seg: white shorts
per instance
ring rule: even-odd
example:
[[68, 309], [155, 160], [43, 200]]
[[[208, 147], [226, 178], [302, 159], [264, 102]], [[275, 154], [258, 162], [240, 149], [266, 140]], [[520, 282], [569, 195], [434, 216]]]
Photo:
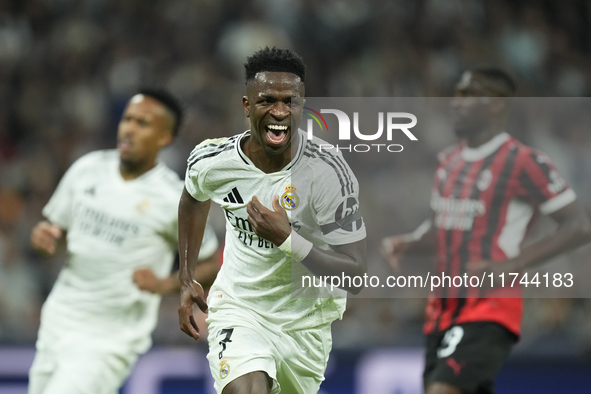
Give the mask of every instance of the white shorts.
[[37, 351], [29, 375], [29, 394], [116, 394], [125, 381], [138, 357], [124, 357], [110, 353], [92, 352], [87, 350], [78, 352], [70, 350], [63, 352]]
[[219, 308], [210, 312], [208, 320], [209, 334], [209, 352], [207, 356], [214, 381], [214, 387], [217, 393], [221, 394], [225, 386], [233, 380], [250, 372], [265, 371], [273, 381], [271, 394], [285, 393], [290, 394], [310, 394], [317, 393], [322, 382], [332, 344], [330, 324], [326, 324], [317, 328], [285, 332], [268, 323], [264, 325], [260, 322], [248, 317], [248, 312], [235, 306]]

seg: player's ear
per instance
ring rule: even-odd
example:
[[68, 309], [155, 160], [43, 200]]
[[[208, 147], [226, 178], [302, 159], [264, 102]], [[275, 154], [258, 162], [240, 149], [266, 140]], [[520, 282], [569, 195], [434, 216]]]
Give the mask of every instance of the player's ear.
[[159, 148], [161, 149], [170, 144], [173, 140], [173, 130], [171, 129], [166, 129], [168, 130], [164, 130], [159, 139]]
[[250, 102], [247, 96], [243, 96], [242, 101], [243, 101], [243, 105], [246, 117], [249, 118], [250, 114]]

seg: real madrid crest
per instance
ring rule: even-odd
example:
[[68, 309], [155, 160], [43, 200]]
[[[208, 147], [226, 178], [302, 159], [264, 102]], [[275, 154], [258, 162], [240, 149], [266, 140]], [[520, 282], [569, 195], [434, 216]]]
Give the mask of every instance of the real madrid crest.
[[139, 202], [136, 206], [135, 208], [137, 212], [141, 214], [145, 214], [148, 210], [150, 206], [150, 200], [146, 198], [145, 198]]
[[230, 367], [227, 360], [226, 359], [222, 359], [220, 363], [220, 375], [221, 379], [223, 379], [227, 377], [230, 371]]
[[299, 198], [296, 192], [296, 187], [291, 184], [285, 188], [285, 191], [281, 197], [281, 203], [283, 207], [287, 210], [293, 210], [299, 206]]

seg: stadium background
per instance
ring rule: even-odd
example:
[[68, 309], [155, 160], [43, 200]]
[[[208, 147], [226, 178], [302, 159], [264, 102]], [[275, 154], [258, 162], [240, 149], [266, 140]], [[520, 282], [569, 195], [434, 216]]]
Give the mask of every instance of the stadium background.
[[[162, 158], [181, 174], [190, 149], [206, 137], [234, 135], [247, 127], [240, 105], [244, 90], [242, 65], [246, 56], [268, 44], [295, 49], [307, 63], [307, 96], [376, 97], [401, 96], [449, 96], [463, 68], [483, 64], [499, 64], [518, 77], [520, 96], [543, 97], [588, 96], [591, 88], [591, 1], [433, 0], [358, 1], [264, 0], [249, 1], [181, 0], [1, 0], [0, 5], [0, 393], [22, 393], [38, 326], [39, 310], [61, 266], [63, 259], [43, 260], [28, 247], [29, 233], [62, 175], [74, 160], [90, 150], [114, 147], [118, 119], [128, 98], [139, 85], [156, 84], [170, 87], [188, 105], [188, 117], [180, 137]], [[416, 375], [420, 359], [424, 299], [351, 299], [344, 321], [334, 323], [334, 351], [323, 390], [324, 394], [369, 393], [365, 383]], [[584, 376], [591, 365], [591, 303], [590, 299], [527, 299], [523, 338], [499, 379], [499, 393], [586, 393], [591, 390]], [[388, 226], [378, 226], [369, 242], [371, 265], [382, 265], [375, 251], [382, 235], [414, 229], [425, 216], [435, 153], [454, 140], [452, 135], [441, 135], [430, 143], [413, 146], [413, 154], [389, 162], [375, 162], [383, 177], [382, 192], [392, 203]], [[157, 362], [135, 372], [135, 380], [162, 374], [161, 393], [203, 392], [207, 380], [189, 367], [202, 359], [203, 343], [194, 344], [177, 329], [176, 296], [163, 300], [160, 322], [154, 336]], [[586, 207], [591, 212], [590, 152], [591, 136], [584, 124], [577, 127], [547, 127], [518, 130], [520, 139], [547, 151]], [[589, 262], [589, 246], [562, 258], [556, 263]], [[385, 383], [373, 393], [416, 393], [416, 386], [388, 388]], [[185, 373], [169, 371], [175, 360], [189, 370]], [[365, 215], [367, 223], [382, 214], [369, 209]], [[223, 220], [214, 212], [216, 227], [221, 237]], [[360, 179], [376, 175], [370, 172], [357, 174]]]

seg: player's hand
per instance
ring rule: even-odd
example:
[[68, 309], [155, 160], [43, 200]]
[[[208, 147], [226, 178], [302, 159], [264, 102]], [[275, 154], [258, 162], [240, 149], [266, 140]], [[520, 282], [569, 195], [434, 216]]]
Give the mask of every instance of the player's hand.
[[33, 248], [43, 254], [51, 256], [55, 254], [57, 250], [59, 241], [63, 235], [63, 231], [58, 227], [46, 221], [41, 221], [32, 230], [30, 241]]
[[272, 205], [273, 211], [262, 205], [255, 195], [247, 205], [248, 220], [251, 224], [255, 233], [260, 237], [265, 239], [278, 246], [282, 244], [288, 237], [292, 233], [287, 214], [279, 202], [279, 196], [275, 195], [272, 201]]
[[189, 282], [181, 285], [180, 304], [178, 310], [180, 327], [183, 332], [196, 340], [200, 339], [199, 329], [193, 315], [193, 305], [196, 304], [202, 312], [207, 313], [208, 311], [208, 307], [204, 297], [204, 291], [201, 285], [196, 280], [192, 280]]
[[150, 292], [156, 294], [163, 294], [162, 284], [162, 280], [157, 277], [151, 269], [145, 268], [147, 269], [139, 269], [135, 270], [132, 277], [133, 281], [137, 286], [141, 290]]
[[387, 237], [382, 240], [382, 243], [380, 248], [380, 252], [385, 261], [387, 262], [394, 272], [399, 273], [400, 271], [400, 266], [399, 262], [401, 257], [402, 257], [408, 247], [407, 238], [405, 235], [397, 235], [395, 236]]

